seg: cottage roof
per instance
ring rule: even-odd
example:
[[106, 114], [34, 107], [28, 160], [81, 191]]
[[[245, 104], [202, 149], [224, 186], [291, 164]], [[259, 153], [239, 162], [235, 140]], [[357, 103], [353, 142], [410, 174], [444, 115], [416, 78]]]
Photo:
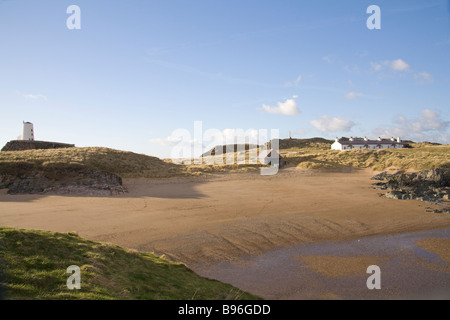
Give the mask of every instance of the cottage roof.
[[408, 143], [404, 142], [400, 142], [388, 140], [381, 140], [383, 141], [375, 140], [355, 140], [351, 141], [349, 140], [345, 140], [343, 141], [339, 140], [338, 142], [342, 145], [405, 145]]

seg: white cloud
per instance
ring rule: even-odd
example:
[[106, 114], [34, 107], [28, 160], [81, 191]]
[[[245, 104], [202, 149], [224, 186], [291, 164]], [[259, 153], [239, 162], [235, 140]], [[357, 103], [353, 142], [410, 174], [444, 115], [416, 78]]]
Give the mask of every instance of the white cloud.
[[363, 94], [362, 93], [354, 92], [351, 92], [347, 93], [345, 97], [350, 100], [354, 100], [361, 96], [363, 96]]
[[24, 98], [24, 99], [29, 100], [39, 100], [39, 99], [43, 100], [47, 100], [47, 96], [46, 96], [42, 94], [25, 94], [18, 91], [16, 91], [16, 94], [18, 94]]
[[167, 147], [174, 147], [176, 146], [181, 147], [210, 149], [217, 145], [233, 144], [237, 143], [262, 144], [266, 142], [268, 133], [267, 130], [248, 129], [248, 130], [227, 128], [222, 130], [216, 129], [208, 129], [202, 132], [202, 137], [194, 137], [193, 140], [189, 131], [184, 129], [178, 129], [172, 132], [171, 136], [164, 138], [156, 138], [150, 139], [150, 142]]
[[266, 112], [273, 114], [294, 115], [300, 114], [300, 110], [298, 109], [298, 105], [296, 101], [293, 99], [286, 99], [286, 101], [284, 102], [277, 102], [277, 107], [271, 107], [267, 105], [263, 104], [262, 107]]
[[405, 71], [409, 70], [410, 66], [406, 62], [401, 59], [396, 59], [398, 60], [391, 61], [390, 65], [393, 70], [400, 71]]
[[403, 115], [397, 115], [393, 120], [391, 125], [377, 128], [373, 130], [373, 133], [379, 136], [390, 137], [399, 137], [416, 141], [429, 141], [443, 143], [450, 143], [450, 133], [448, 132], [450, 127], [450, 121], [444, 120], [440, 114], [433, 110], [425, 109], [421, 111], [420, 116], [413, 119], [409, 119]]
[[351, 130], [351, 128], [356, 124], [351, 121], [345, 119], [341, 117], [336, 117], [332, 118], [326, 115], [324, 115], [318, 120], [314, 120], [310, 121], [310, 124], [314, 126], [317, 129], [322, 132], [347, 132]]
[[422, 83], [433, 83], [434, 81], [432, 75], [426, 72], [422, 72], [414, 75], [414, 78]]
[[267, 141], [267, 133], [265, 132], [254, 129], [249, 129], [245, 131], [242, 129], [232, 129], [228, 128], [221, 131], [221, 138], [220, 136], [222, 142], [217, 144], [240, 143], [261, 144]]
[[376, 62], [378, 63], [372, 62], [371, 64], [372, 68], [376, 71], [380, 71], [384, 68], [382, 67], [387, 67], [394, 71], [407, 71], [410, 69], [410, 65], [403, 60], [402, 59], [399, 59], [395, 60], [387, 60], [380, 62]]
[[171, 136], [170, 136], [166, 138], [156, 138], [150, 139], [150, 142], [164, 146], [170, 146], [172, 147], [178, 144], [182, 141], [182, 139], [181, 137], [177, 137], [175, 138]]

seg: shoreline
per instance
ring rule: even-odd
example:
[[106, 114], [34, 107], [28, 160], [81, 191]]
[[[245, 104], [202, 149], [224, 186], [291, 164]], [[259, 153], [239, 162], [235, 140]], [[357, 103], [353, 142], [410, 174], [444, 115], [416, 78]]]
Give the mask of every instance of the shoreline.
[[[189, 266], [200, 275], [234, 285], [239, 285], [241, 289], [258, 295], [265, 299], [278, 300], [307, 300], [348, 299], [352, 300], [403, 299], [450, 299], [450, 259], [448, 253], [450, 249], [450, 227], [388, 235], [367, 236], [359, 239], [337, 241], [323, 241], [270, 250], [258, 256], [246, 256], [237, 261], [204, 265], [200, 264]], [[372, 264], [380, 267], [381, 288], [377, 290], [369, 290], [365, 284], [369, 276], [366, 269]], [[428, 244], [425, 250], [422, 244]]]
[[7, 195], [3, 189], [0, 193], [0, 225], [4, 226], [62, 232], [77, 232], [81, 237], [95, 241], [108, 242], [124, 247], [164, 255], [170, 259], [184, 263], [188, 266], [235, 262], [248, 255], [258, 257], [271, 250], [326, 241], [337, 242], [377, 235], [396, 235], [401, 233], [450, 227], [450, 215], [425, 212], [426, 207], [440, 208], [436, 205], [414, 200], [394, 200], [379, 196], [380, 191], [372, 188], [374, 171], [361, 169], [344, 172], [333, 170], [322, 171], [303, 169], [285, 168], [278, 175], [265, 177], [254, 173], [221, 174], [204, 178], [197, 178], [123, 179], [129, 193], [110, 197], [96, 197], [45, 195]]

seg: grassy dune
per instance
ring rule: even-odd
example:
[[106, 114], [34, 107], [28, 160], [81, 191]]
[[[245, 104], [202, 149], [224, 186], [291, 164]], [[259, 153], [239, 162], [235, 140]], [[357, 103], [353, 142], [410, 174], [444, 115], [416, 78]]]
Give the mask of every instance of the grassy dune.
[[[259, 299], [255, 296], [244, 292], [232, 286], [213, 280], [200, 277], [182, 264], [168, 261], [151, 253], [143, 253], [109, 244], [85, 240], [72, 233], [67, 234], [43, 231], [17, 229], [0, 227], [0, 255], [2, 276], [1, 280], [5, 299], [154, 299], [168, 299], [172, 300], [187, 299]], [[66, 283], [70, 274], [66, 274], [66, 268], [71, 265], [78, 265], [81, 270], [81, 290], [68, 290]]]
[[371, 168], [378, 171], [388, 169], [419, 170], [424, 170], [441, 167], [442, 168], [450, 168], [450, 145], [412, 144], [413, 148], [397, 149], [369, 150], [359, 150], [339, 151], [327, 149], [319, 146], [296, 149], [290, 149], [290, 152], [283, 154], [289, 162], [300, 167], [307, 168], [335, 168], [345, 166], [350, 166], [360, 168]]
[[190, 160], [191, 164], [176, 164], [167, 159], [163, 160], [155, 157], [124, 151], [107, 148], [96, 147], [80, 148], [48, 149], [18, 151], [0, 152], [0, 173], [20, 174], [33, 169], [43, 171], [47, 174], [52, 174], [56, 176], [61, 173], [70, 169], [87, 168], [114, 173], [124, 178], [142, 177], [159, 178], [177, 176], [194, 176], [206, 173], [230, 171], [247, 171], [256, 170], [261, 166], [258, 164], [246, 164], [242, 165], [232, 164], [215, 165], [195, 164]]
[[[34, 169], [56, 179], [74, 172], [81, 167], [114, 173], [123, 178], [143, 177], [156, 178], [179, 176], [195, 176], [207, 173], [224, 172], [246, 172], [259, 170], [261, 164], [255, 162], [255, 149], [214, 156], [205, 156], [200, 164], [196, 164], [192, 158], [182, 164], [177, 164], [167, 159], [163, 159], [136, 153], [98, 147], [89, 147], [85, 148], [73, 148], [0, 152], [0, 174], [5, 173], [19, 175]], [[336, 168], [344, 166], [351, 166], [359, 168], [371, 168], [375, 170], [396, 169], [422, 170], [440, 167], [450, 168], [450, 145], [439, 145], [427, 143], [411, 144], [413, 148], [403, 149], [363, 150], [337, 151], [329, 149], [332, 141], [319, 138], [310, 139], [288, 139], [280, 140], [280, 154], [292, 164], [300, 167], [313, 169], [328, 168]], [[248, 161], [252, 155], [253, 162]]]

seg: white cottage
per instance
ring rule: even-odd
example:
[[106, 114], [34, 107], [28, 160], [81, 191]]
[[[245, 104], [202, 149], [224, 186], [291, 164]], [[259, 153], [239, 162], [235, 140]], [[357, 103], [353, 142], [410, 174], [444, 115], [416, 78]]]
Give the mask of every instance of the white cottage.
[[391, 148], [392, 149], [404, 148], [408, 144], [401, 141], [399, 137], [395, 140], [393, 137], [389, 140], [384, 140], [380, 138], [376, 140], [370, 140], [366, 137], [363, 139], [355, 139], [351, 137], [350, 139], [344, 140], [336, 138], [334, 143], [331, 145], [331, 149], [335, 150], [339, 150], [344, 151], [342, 150], [361, 149], [369, 149], [374, 150]]

